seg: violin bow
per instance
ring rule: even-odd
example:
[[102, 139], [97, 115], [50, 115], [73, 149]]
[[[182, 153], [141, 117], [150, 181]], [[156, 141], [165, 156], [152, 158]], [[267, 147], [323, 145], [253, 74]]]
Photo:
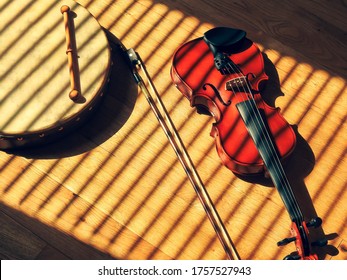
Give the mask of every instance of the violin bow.
[[[227, 256], [230, 260], [241, 260], [232, 241], [203, 183], [177, 131], [154, 85], [147, 71], [145, 66], [138, 53], [134, 51], [135, 50], [131, 48], [125, 51], [130, 62], [132, 73], [136, 82], [142, 91], [152, 110], [160, 124], [176, 154], [197, 194], [200, 201], [217, 235], [224, 249]], [[148, 89], [140, 74], [141, 71], [144, 74], [147, 80], [150, 90]], [[151, 94], [150, 89], [154, 94], [155, 100]]]

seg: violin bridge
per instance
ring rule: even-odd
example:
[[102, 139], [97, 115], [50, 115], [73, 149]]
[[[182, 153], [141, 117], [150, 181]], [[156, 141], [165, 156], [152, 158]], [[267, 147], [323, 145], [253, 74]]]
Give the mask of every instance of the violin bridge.
[[241, 77], [234, 78], [226, 82], [225, 86], [225, 90], [236, 92], [234, 91], [244, 91], [245, 89], [248, 85], [247, 78], [244, 76], [239, 76]]

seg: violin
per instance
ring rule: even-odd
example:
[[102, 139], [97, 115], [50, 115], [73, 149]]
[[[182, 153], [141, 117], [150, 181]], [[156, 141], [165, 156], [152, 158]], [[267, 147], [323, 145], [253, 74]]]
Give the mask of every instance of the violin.
[[191, 107], [195, 107], [199, 113], [206, 113], [212, 116], [216, 122], [212, 124], [211, 135], [215, 140], [217, 152], [223, 164], [234, 173], [244, 175], [267, 172], [279, 193], [291, 220], [291, 230], [292, 236], [277, 243], [278, 247], [295, 241], [297, 253], [288, 255], [285, 259], [318, 259], [317, 255], [311, 252], [311, 244], [309, 240], [309, 227], [319, 227], [322, 221], [318, 216], [306, 221], [295, 197], [282, 165], [282, 160], [290, 155], [296, 145], [296, 136], [292, 128], [280, 113], [280, 109], [270, 106], [262, 99], [261, 91], [268, 78], [264, 70], [264, 62], [262, 54], [256, 44], [246, 37], [246, 31], [225, 27], [218, 27], [205, 32], [204, 36], [185, 43], [176, 50], [172, 60], [171, 79], [180, 92], [189, 100]]

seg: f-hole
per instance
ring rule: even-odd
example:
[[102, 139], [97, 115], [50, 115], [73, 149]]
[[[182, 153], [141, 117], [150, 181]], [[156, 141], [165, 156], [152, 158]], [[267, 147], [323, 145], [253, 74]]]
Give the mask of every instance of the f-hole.
[[226, 102], [223, 99], [219, 91], [213, 84], [209, 83], [205, 83], [202, 88], [205, 90], [207, 89], [207, 86], [211, 87], [213, 90], [219, 101], [225, 106], [229, 106], [231, 104], [231, 100], [230, 100]]

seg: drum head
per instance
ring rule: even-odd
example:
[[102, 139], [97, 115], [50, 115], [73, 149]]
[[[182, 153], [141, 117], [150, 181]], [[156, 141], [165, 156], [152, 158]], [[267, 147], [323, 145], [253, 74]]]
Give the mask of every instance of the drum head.
[[[6, 144], [0, 144], [1, 149], [9, 146], [27, 144], [37, 138], [43, 138], [51, 134], [57, 134], [78, 123], [87, 112], [92, 110], [96, 102], [103, 94], [103, 89], [107, 81], [110, 68], [110, 51], [106, 36], [96, 19], [83, 7], [71, 0], [57, 1], [38, 0], [32, 1], [25, 0], [17, 1], [10, 1], [0, 0], [0, 66], [0, 140]], [[64, 5], [70, 6], [70, 17], [73, 17], [74, 33], [77, 50], [78, 64], [78, 76], [82, 98], [77, 102], [70, 99], [71, 84], [68, 61], [64, 18], [60, 8]]]

